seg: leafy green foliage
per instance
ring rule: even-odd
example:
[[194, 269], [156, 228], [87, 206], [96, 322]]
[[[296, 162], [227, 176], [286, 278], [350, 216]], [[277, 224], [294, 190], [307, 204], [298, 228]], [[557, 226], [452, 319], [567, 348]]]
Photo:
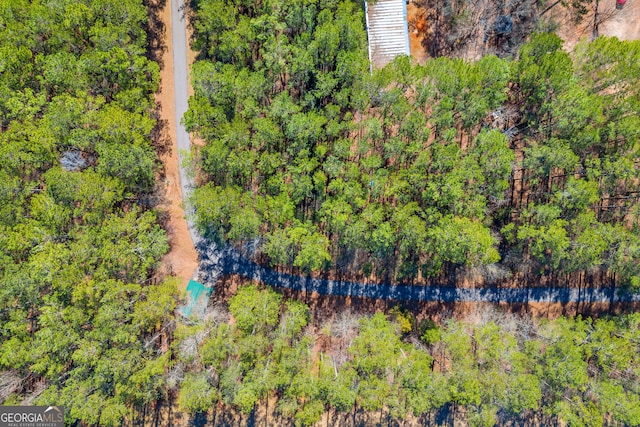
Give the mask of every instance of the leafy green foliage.
[[[283, 301], [270, 290], [260, 290], [254, 285], [241, 287], [230, 300], [234, 318], [239, 304], [255, 301], [274, 301], [274, 321], [267, 325], [255, 315], [252, 324], [224, 323], [206, 320], [199, 328], [206, 331], [199, 342], [196, 372], [184, 378], [179, 398], [191, 396], [190, 406], [180, 403], [187, 412], [207, 411], [220, 400], [246, 414], [252, 414], [257, 405], [267, 405], [271, 422], [293, 422], [297, 425], [313, 425], [324, 415], [330, 417], [346, 413], [375, 412], [399, 423], [411, 414], [420, 418], [447, 405], [450, 411], [457, 407], [469, 425], [494, 425], [516, 420], [525, 423], [534, 414], [573, 425], [597, 425], [609, 422], [640, 425], [636, 405], [640, 398], [638, 383], [640, 318], [637, 314], [595, 320], [581, 318], [538, 321], [489, 310], [463, 320], [450, 319], [440, 325], [428, 320], [424, 327], [429, 347], [416, 343], [417, 333], [403, 331], [396, 321], [403, 310], [397, 308], [389, 316], [379, 313], [358, 319], [337, 315], [315, 338], [315, 352], [307, 323], [308, 308], [298, 301]], [[189, 363], [192, 359], [179, 358], [177, 363]], [[193, 394], [194, 388], [201, 388], [203, 392]]]
[[[164, 371], [170, 359], [158, 350], [167, 324], [172, 320], [177, 296], [176, 283], [172, 280], [152, 284], [151, 279], [162, 255], [169, 249], [167, 239], [148, 203], [139, 203], [153, 188], [157, 162], [150, 135], [156, 123], [152, 117], [153, 95], [158, 86], [158, 65], [147, 58], [146, 22], [149, 16], [140, 0], [109, 1], [101, 0], [41, 2], [13, 0], [0, 5], [0, 227], [0, 370], [14, 372], [24, 380], [14, 396], [18, 404], [25, 398], [35, 398], [35, 403], [66, 405], [68, 422], [111, 426], [120, 425], [132, 406], [154, 403], [166, 393]], [[37, 382], [46, 385], [45, 391], [32, 389]]]
[[190, 374], [185, 377], [178, 399], [178, 403], [180, 410], [190, 413], [202, 412], [206, 412], [213, 404], [215, 396], [213, 390], [209, 384], [206, 375], [202, 374]]
[[[561, 39], [553, 33], [534, 34], [512, 61], [489, 55], [474, 63], [440, 57], [418, 67], [403, 57], [370, 75], [367, 71], [361, 10], [353, 1], [277, 3], [278, 7], [227, 0], [207, 0], [197, 3], [194, 45], [202, 51], [193, 73], [195, 92], [185, 119], [189, 128], [204, 137], [207, 143], [198, 154], [205, 184], [194, 193], [198, 227], [235, 243], [258, 240], [260, 257], [274, 266], [292, 268], [300, 272], [330, 271], [377, 277], [389, 281], [412, 280], [418, 277], [449, 276], [457, 269], [487, 270], [507, 256], [500, 269], [514, 273], [524, 269], [540, 274], [610, 270], [625, 286], [639, 283], [638, 259], [606, 248], [606, 242], [624, 241], [627, 253], [634, 253], [639, 241], [631, 226], [637, 218], [637, 140], [640, 130], [637, 78], [638, 43], [604, 39], [578, 45], [575, 58], [563, 51]], [[596, 244], [591, 251], [585, 243], [593, 238]], [[556, 216], [542, 215], [545, 208]]]
[[238, 328], [245, 333], [250, 334], [260, 331], [264, 331], [274, 327], [279, 317], [280, 305], [281, 299], [279, 295], [272, 291], [259, 292], [255, 286], [247, 286], [239, 289], [238, 293], [230, 303], [229, 310], [234, 317]]

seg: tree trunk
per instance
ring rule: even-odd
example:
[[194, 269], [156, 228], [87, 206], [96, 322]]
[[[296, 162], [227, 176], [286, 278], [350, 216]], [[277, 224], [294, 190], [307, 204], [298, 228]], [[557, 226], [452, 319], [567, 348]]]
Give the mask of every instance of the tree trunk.
[[356, 419], [357, 403], [354, 402], [352, 416], [352, 425], [355, 427], [356, 425]]
[[542, 16], [554, 7], [562, 1], [560, 0], [558, 0], [556, 1], [540, 13], [540, 17]]
[[265, 427], [268, 427], [269, 409], [268, 400], [269, 402], [269, 396], [268, 393], [265, 399]]
[[599, 13], [598, 12], [599, 4], [599, 0], [595, 0], [595, 9], [594, 13], [593, 30], [592, 35], [593, 39], [596, 39], [599, 35], [599, 26], [598, 17]]

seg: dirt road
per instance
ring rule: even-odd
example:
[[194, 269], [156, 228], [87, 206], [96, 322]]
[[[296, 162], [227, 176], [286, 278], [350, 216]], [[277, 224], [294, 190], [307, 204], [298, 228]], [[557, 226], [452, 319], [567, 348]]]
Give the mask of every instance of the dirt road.
[[[188, 228], [182, 203], [184, 193], [181, 187], [182, 177], [178, 167], [181, 158], [179, 150], [189, 148], [188, 136], [179, 121], [186, 110], [187, 100], [186, 91], [187, 85], [186, 34], [184, 18], [181, 22], [180, 0], [169, 0], [160, 15], [165, 28], [164, 41], [166, 48], [163, 53], [160, 91], [156, 98], [160, 106], [161, 118], [166, 124], [165, 131], [172, 142], [172, 149], [160, 157], [165, 170], [161, 210], [168, 214], [168, 232], [170, 244], [170, 251], [162, 260], [162, 273], [172, 274], [180, 278], [185, 287], [197, 268], [198, 262], [197, 254]], [[175, 90], [184, 91], [184, 96], [175, 96]], [[177, 68], [174, 59], [178, 55]], [[172, 21], [179, 23], [175, 27]]]
[[176, 124], [176, 145], [178, 152], [180, 185], [188, 230], [193, 244], [199, 240], [198, 234], [195, 229], [193, 218], [193, 214], [186, 203], [195, 187], [194, 178], [184, 165], [184, 161], [191, 149], [190, 137], [181, 121], [188, 108], [189, 88], [188, 75], [187, 38], [186, 17], [183, 11], [182, 0], [171, 0], [172, 41], [174, 80], [174, 95]]

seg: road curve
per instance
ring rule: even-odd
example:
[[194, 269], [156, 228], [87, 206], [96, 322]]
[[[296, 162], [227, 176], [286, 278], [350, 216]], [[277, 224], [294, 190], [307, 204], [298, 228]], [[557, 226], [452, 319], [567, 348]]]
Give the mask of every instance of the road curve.
[[172, 31], [174, 59], [175, 105], [177, 128], [177, 140], [181, 190], [189, 231], [200, 259], [198, 276], [203, 283], [213, 286], [222, 274], [236, 274], [275, 287], [329, 295], [359, 297], [375, 299], [438, 302], [467, 302], [518, 303], [538, 302], [543, 303], [601, 303], [640, 302], [640, 294], [612, 288], [591, 289], [571, 288], [501, 288], [495, 287], [473, 288], [379, 284], [374, 285], [354, 282], [338, 281], [286, 274], [266, 268], [243, 256], [235, 249], [227, 245], [221, 246], [201, 237], [195, 227], [193, 209], [189, 202], [191, 193], [194, 188], [193, 174], [189, 172], [184, 160], [185, 155], [190, 151], [190, 140], [181, 120], [188, 107], [188, 73], [186, 20], [181, 0], [172, 0]]

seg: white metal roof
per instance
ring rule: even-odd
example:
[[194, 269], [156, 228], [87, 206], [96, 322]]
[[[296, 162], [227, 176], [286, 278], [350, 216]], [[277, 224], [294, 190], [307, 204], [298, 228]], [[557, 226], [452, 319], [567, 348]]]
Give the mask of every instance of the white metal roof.
[[369, 56], [370, 62], [373, 68], [381, 68], [390, 62], [397, 56], [403, 54], [410, 55], [410, 49], [407, 24], [407, 12], [405, 0], [379, 0], [375, 2], [365, 2], [367, 30], [369, 45]]

